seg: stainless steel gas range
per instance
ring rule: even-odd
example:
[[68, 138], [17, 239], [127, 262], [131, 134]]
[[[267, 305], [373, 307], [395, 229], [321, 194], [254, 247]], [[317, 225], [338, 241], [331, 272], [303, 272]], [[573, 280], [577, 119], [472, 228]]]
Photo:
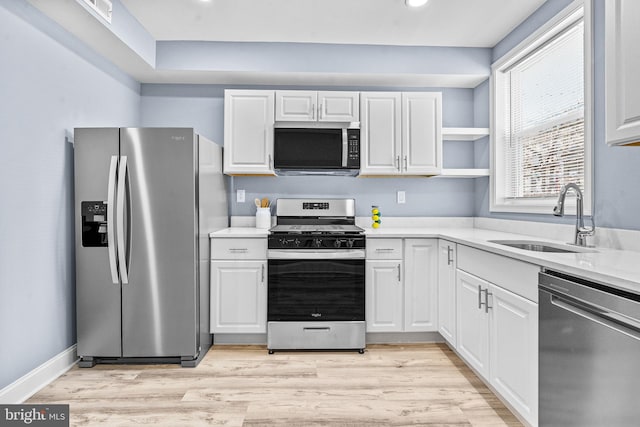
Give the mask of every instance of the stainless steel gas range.
[[268, 311], [267, 342], [269, 353], [282, 349], [353, 349], [363, 353], [365, 346], [365, 237], [362, 229], [355, 225], [355, 201], [351, 199], [278, 199], [276, 205], [277, 225], [271, 229], [268, 241]]

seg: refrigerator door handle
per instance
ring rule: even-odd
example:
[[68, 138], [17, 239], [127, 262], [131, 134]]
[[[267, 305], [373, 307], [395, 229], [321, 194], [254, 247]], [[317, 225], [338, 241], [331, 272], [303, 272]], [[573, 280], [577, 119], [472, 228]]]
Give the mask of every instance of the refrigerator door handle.
[[116, 222], [116, 218], [115, 214], [116, 208], [115, 204], [116, 192], [116, 180], [117, 164], [118, 156], [111, 156], [108, 181], [107, 218], [107, 234], [109, 262], [112, 284], [119, 284], [118, 275], [117, 259], [116, 250], [116, 236], [115, 232]]
[[125, 194], [125, 186], [127, 174], [127, 156], [121, 156], [118, 177], [117, 202], [117, 232], [118, 256], [121, 280], [123, 285], [129, 283], [128, 276], [128, 268], [126, 260], [125, 241], [124, 231], [125, 229], [125, 214], [124, 210]]

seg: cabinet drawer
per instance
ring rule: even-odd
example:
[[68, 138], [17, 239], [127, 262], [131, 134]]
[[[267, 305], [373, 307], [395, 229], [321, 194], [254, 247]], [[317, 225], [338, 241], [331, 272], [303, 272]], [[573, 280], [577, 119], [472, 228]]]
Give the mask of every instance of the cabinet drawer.
[[366, 244], [366, 259], [403, 259], [403, 250], [402, 239], [392, 239], [376, 238], [374, 239], [367, 239]]
[[539, 266], [531, 264], [510, 258], [458, 244], [457, 247], [457, 268], [467, 272], [510, 291], [534, 302], [538, 302], [538, 274], [540, 270]]
[[266, 259], [267, 255], [267, 238], [211, 238], [211, 259], [226, 260], [226, 259], [235, 260], [249, 260], [247, 259], [259, 260]]

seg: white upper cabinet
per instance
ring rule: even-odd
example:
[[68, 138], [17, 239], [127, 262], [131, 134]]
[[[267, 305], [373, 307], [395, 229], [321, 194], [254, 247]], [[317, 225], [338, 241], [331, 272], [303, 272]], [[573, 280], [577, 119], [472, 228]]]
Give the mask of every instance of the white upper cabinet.
[[441, 172], [442, 160], [442, 95], [438, 92], [408, 92], [404, 93], [390, 92], [362, 92], [361, 97], [361, 175], [409, 175], [424, 176], [437, 175]]
[[325, 91], [318, 92], [314, 91], [276, 91], [275, 110], [275, 121], [302, 121], [339, 122], [355, 122], [359, 121], [359, 92]]
[[360, 113], [359, 92], [324, 91], [318, 92], [319, 112], [319, 121], [334, 122], [356, 122], [360, 121]]
[[226, 90], [224, 104], [224, 173], [232, 175], [240, 174], [259, 175], [274, 175], [272, 158], [273, 152], [274, 120], [274, 91], [268, 91]]
[[361, 94], [361, 174], [376, 175], [400, 175], [399, 163], [402, 149], [401, 116], [401, 94], [396, 92], [370, 92]]
[[276, 91], [275, 118], [276, 121], [316, 121], [317, 91]]
[[606, 140], [609, 145], [625, 145], [629, 144], [640, 145], [640, 55], [637, 48], [640, 43], [640, 26], [637, 21], [640, 14], [640, 2], [636, 0], [606, 0], [605, 5], [605, 68], [606, 100]]
[[442, 162], [442, 148], [441, 123], [442, 97], [441, 93], [402, 93], [402, 119], [403, 175], [436, 175], [440, 173]]

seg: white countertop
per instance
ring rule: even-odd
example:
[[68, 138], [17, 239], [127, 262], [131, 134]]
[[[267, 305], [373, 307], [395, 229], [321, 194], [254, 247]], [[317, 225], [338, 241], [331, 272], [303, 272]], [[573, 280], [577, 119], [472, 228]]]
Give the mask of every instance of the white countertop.
[[[582, 253], [552, 253], [523, 250], [489, 242], [489, 240], [528, 240], [541, 241], [558, 244], [567, 244], [563, 241], [552, 240], [526, 235], [502, 232], [491, 230], [466, 227], [451, 228], [437, 227], [389, 227], [377, 229], [366, 228], [365, 233], [368, 238], [439, 238], [487, 251], [587, 279], [600, 282], [616, 288], [640, 294], [640, 252], [616, 250], [604, 248], [592, 248], [596, 252]], [[210, 237], [266, 237], [269, 231], [246, 227], [233, 227], [211, 233]]]
[[260, 229], [253, 227], [230, 227], [216, 231], [209, 234], [209, 237], [226, 238], [238, 237], [247, 238], [254, 238], [267, 237], [269, 233], [267, 229]]
[[413, 238], [441, 238], [457, 243], [484, 250], [559, 271], [586, 279], [604, 283], [616, 288], [640, 294], [640, 252], [616, 250], [604, 248], [591, 248], [596, 252], [582, 253], [560, 253], [538, 252], [514, 248], [491, 242], [488, 240], [516, 240], [541, 241], [559, 244], [567, 244], [563, 241], [551, 240], [527, 235], [507, 233], [491, 230], [472, 228], [412, 228], [405, 228], [365, 229], [367, 237], [388, 238], [392, 237]]

